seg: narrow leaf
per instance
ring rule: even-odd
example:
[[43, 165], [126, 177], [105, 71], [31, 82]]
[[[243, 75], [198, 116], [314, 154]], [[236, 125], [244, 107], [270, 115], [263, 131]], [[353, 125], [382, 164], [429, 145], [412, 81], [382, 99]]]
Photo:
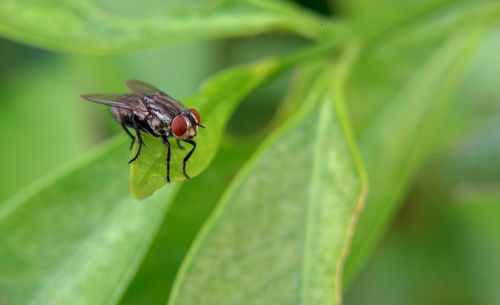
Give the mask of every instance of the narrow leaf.
[[137, 269], [159, 226], [171, 199], [180, 185], [173, 184], [145, 201], [139, 202], [131, 197], [127, 188], [126, 144], [121, 140], [109, 144], [95, 154], [79, 162], [63, 172], [41, 182], [37, 186], [0, 206], [0, 299], [2, 304], [109, 304], [116, 303]]
[[345, 121], [340, 91], [341, 76], [336, 68], [329, 67], [315, 85], [296, 116], [292, 117], [283, 128], [272, 134], [247, 164], [221, 201], [186, 258], [174, 285], [169, 304], [333, 304], [340, 299], [340, 274], [354, 220], [362, 203], [365, 184], [362, 173]]
[[67, 1], [54, 0], [30, 1], [2, 0], [0, 4], [0, 33], [11, 39], [41, 47], [78, 53], [104, 54], [120, 53], [153, 48], [184, 42], [228, 37], [252, 35], [274, 30], [285, 30], [312, 38], [319, 38], [331, 35], [333, 28], [329, 22], [302, 10], [288, 3], [268, 0], [234, 0], [226, 1], [210, 0], [196, 6], [188, 3], [179, 2], [177, 6], [166, 7], [144, 15], [137, 15], [137, 11], [141, 11], [143, 4], [134, 6], [132, 2], [116, 2], [115, 4], [126, 7], [133, 15], [121, 13], [107, 9], [97, 2], [87, 0]]
[[346, 279], [350, 280], [379, 240], [393, 216], [412, 179], [415, 175], [439, 134], [440, 125], [444, 119], [451, 100], [451, 95], [460, 83], [470, 59], [472, 51], [477, 47], [481, 31], [475, 28], [457, 33], [445, 42], [420, 69], [416, 71], [413, 77], [370, 123], [359, 137], [360, 150], [366, 164], [368, 176], [371, 183], [370, 191], [367, 198], [366, 207], [361, 216], [353, 241], [352, 253], [346, 264]]

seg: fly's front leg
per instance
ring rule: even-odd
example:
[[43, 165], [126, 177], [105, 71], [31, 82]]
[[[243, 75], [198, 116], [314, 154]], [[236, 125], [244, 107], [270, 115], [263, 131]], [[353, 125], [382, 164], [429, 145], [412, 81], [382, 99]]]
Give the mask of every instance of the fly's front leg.
[[180, 144], [180, 140], [178, 139], [176, 139], [178, 147], [183, 150], [186, 148]]
[[121, 123], [121, 125], [124, 130], [132, 140], [130, 145], [129, 150], [131, 150], [132, 149], [135, 142], [135, 138], [130, 132], [124, 123]]
[[141, 136], [140, 131], [137, 125], [134, 117], [132, 115], [132, 123], [134, 130], [135, 130], [139, 145], [137, 152], [133, 158], [129, 161], [129, 165], [130, 164], [135, 161], [138, 157], [140, 153], [143, 143], [142, 137]]
[[166, 135], [163, 135], [161, 139], [162, 139], [163, 144], [167, 147], [167, 158], [166, 162], [167, 168], [167, 175], [166, 177], [167, 183], [170, 183], [170, 163], [171, 149], [170, 144]]
[[196, 142], [192, 140], [183, 140], [183, 141], [192, 145], [193, 145], [193, 147], [188, 153], [183, 160], [183, 172], [187, 180], [188, 180], [191, 178], [187, 175], [186, 170], [186, 164], [189, 159], [193, 153], [196, 147]]

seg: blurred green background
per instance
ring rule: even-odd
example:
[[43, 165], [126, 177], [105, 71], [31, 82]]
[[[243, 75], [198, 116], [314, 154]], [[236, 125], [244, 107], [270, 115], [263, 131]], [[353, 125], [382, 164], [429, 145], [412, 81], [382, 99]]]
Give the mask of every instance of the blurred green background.
[[[454, 96], [455, 101], [443, 130], [435, 130], [446, 139], [437, 145], [423, 167], [389, 230], [366, 265], [346, 288], [345, 304], [500, 304], [500, 29], [488, 32], [459, 91]], [[180, 99], [194, 93], [204, 79], [216, 72], [239, 63], [246, 63], [270, 55], [283, 54], [307, 45], [305, 40], [279, 33], [232, 39], [183, 44], [165, 49], [117, 56], [88, 56], [51, 52], [0, 38], [0, 144], [0, 203], [34, 184], [41, 178], [59, 170], [113, 136], [122, 132], [110, 116], [107, 109], [81, 100], [79, 94], [89, 92], [124, 92], [123, 80], [132, 78], [149, 82]], [[156, 271], [161, 264], [154, 252], [166, 242], [172, 245], [171, 255], [180, 263], [196, 233], [230, 179], [263, 137], [291, 79], [289, 72], [250, 96], [238, 108], [230, 122], [222, 148], [212, 166], [198, 178], [192, 181], [194, 188], [204, 183], [215, 189], [205, 202], [191, 202], [198, 219], [193, 223], [183, 223], [184, 210], [173, 206], [140, 271], [122, 300], [122, 304], [164, 304], [166, 286]], [[382, 54], [374, 54], [357, 68], [365, 74], [353, 75], [353, 84], [347, 92], [347, 102], [357, 132], [363, 130], [365, 121], [377, 111], [377, 103], [349, 103], [349, 97], [383, 96], [385, 88], [380, 83], [384, 82], [390, 87], [407, 78], [425, 57], [426, 51], [444, 39], [437, 34], [418, 45], [410, 45]], [[160, 8], [157, 1], [144, 2], [126, 1], [127, 5], [105, 0], [100, 5], [124, 14], [145, 14]], [[296, 1], [325, 16], [346, 14], [346, 5], [339, 1]], [[218, 169], [229, 174], [225, 184], [210, 184], [211, 176]], [[182, 194], [187, 202], [191, 201], [188, 187]], [[172, 279], [177, 270], [170, 270]]]

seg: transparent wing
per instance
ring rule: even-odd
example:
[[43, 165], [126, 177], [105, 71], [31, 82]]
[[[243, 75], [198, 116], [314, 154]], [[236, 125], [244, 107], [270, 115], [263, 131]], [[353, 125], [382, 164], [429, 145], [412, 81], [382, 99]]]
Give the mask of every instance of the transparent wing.
[[109, 106], [114, 106], [120, 108], [128, 109], [137, 112], [142, 112], [147, 113], [147, 109], [143, 103], [142, 104], [141, 98], [132, 94], [84, 94], [80, 97], [88, 101], [106, 105]]
[[157, 92], [158, 96], [154, 98], [155, 102], [165, 103], [175, 108], [178, 112], [182, 112], [186, 110], [184, 106], [178, 101], [169, 95], [163, 92], [157, 88], [144, 82], [135, 80], [126, 80], [125, 85], [133, 92], [139, 94], [143, 94], [149, 96]]
[[109, 106], [114, 106], [127, 109], [133, 110], [131, 106], [125, 103], [117, 101], [119, 98], [123, 96], [123, 94], [82, 94], [81, 97], [86, 100], [88, 101], [106, 105]]
[[132, 92], [141, 94], [150, 95], [154, 93], [159, 93], [165, 95], [162, 91], [155, 87], [144, 82], [135, 80], [127, 80], [126, 79], [125, 84]]

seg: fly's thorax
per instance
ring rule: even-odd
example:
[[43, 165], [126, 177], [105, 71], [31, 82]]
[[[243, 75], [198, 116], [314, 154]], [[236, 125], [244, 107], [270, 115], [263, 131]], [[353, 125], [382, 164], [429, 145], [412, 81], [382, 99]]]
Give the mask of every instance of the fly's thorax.
[[150, 96], [144, 96], [143, 100], [148, 110], [149, 114], [147, 118], [148, 123], [151, 129], [157, 134], [169, 134], [168, 131], [170, 125], [171, 125], [173, 117], [178, 113], [177, 111], [167, 104], [159, 102], [157, 95], [152, 95]]
[[165, 134], [167, 130], [171, 123], [171, 118], [160, 115], [157, 115], [153, 110], [147, 118], [147, 121], [151, 129], [157, 134]]

